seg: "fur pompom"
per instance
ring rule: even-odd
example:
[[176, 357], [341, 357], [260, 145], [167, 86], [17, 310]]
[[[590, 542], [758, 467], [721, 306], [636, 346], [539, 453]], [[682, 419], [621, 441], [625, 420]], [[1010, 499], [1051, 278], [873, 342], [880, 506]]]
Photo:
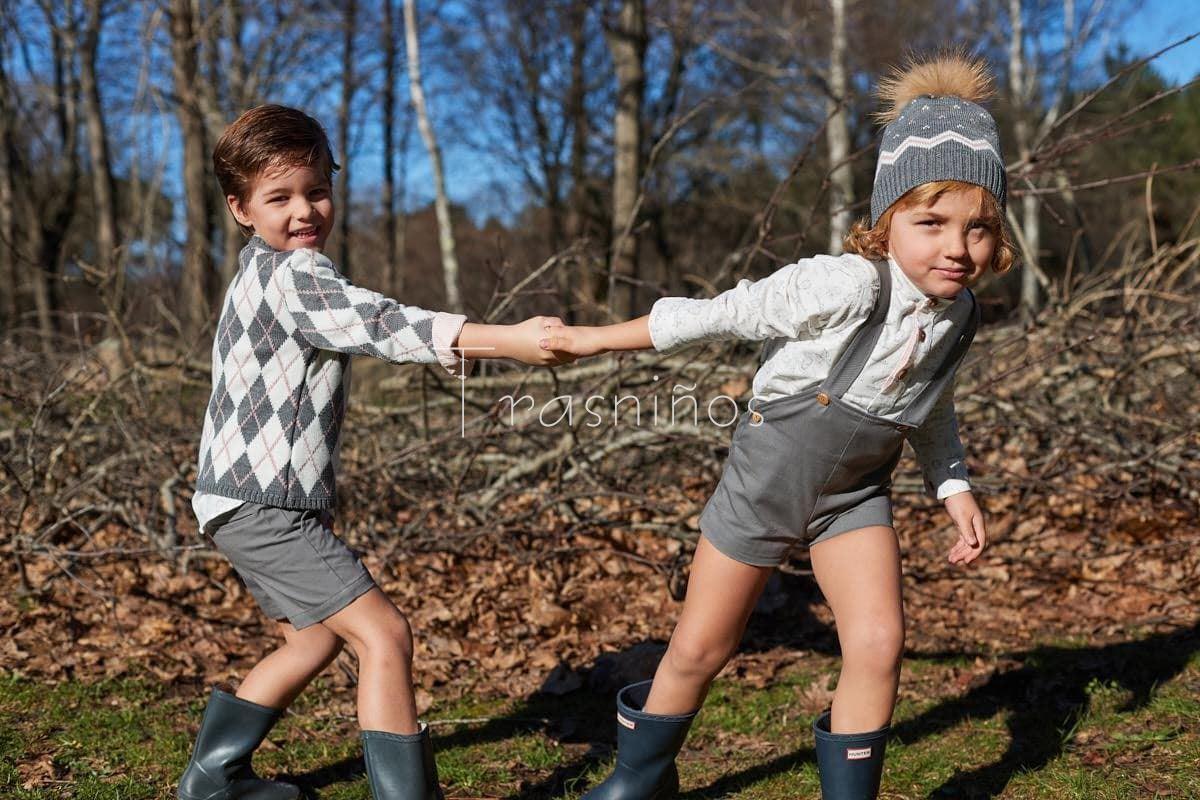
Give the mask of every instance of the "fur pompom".
[[985, 59], [969, 57], [960, 49], [923, 60], [910, 56], [903, 67], [894, 67], [891, 73], [880, 81], [877, 94], [884, 108], [874, 115], [881, 124], [890, 123], [898, 117], [904, 107], [914, 98], [925, 95], [958, 97], [981, 105], [995, 96], [995, 82]]

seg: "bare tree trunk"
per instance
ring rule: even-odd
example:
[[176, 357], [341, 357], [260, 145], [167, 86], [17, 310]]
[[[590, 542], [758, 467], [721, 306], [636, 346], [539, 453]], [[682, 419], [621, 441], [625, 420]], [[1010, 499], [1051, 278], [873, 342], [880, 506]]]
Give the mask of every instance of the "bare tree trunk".
[[383, 293], [393, 296], [396, 290], [395, 279], [397, 260], [397, 248], [395, 196], [395, 118], [396, 48], [394, 38], [394, 13], [393, 0], [383, 0], [380, 45], [384, 59], [384, 83], [382, 90], [383, 184], [382, 193], [385, 256], [381, 280]]
[[[571, 47], [570, 69], [571, 73], [566, 109], [571, 121], [570, 175], [571, 187], [568, 199], [567, 236], [574, 241], [586, 236], [586, 150], [588, 127], [585, 103], [586, 99], [586, 86], [584, 68], [586, 49], [585, 27], [588, 7], [586, 2], [574, 2], [569, 12], [569, 24]], [[568, 269], [559, 269], [559, 289], [569, 323], [579, 320], [574, 308], [580, 304], [588, 308], [596, 302], [596, 287], [589, 260], [581, 257]]]
[[[14, 168], [12, 130], [14, 109], [10, 97], [11, 86], [2, 59], [0, 59], [0, 281], [4, 282], [0, 290], [0, 298], [3, 304], [0, 308], [5, 329], [14, 326], [20, 312], [20, 283], [16, 261], [17, 250], [13, 185], [13, 172]], [[4, 28], [0, 27], [0, 50], [7, 45]]]
[[119, 313], [123, 305], [124, 275], [117, 249], [119, 243], [116, 221], [115, 196], [107, 136], [96, 74], [96, 61], [104, 10], [103, 0], [88, 0], [86, 23], [80, 39], [80, 81], [91, 171], [92, 193], [96, 228], [97, 266], [102, 274], [100, 291], [109, 293], [112, 308]]
[[828, 253], [835, 255], [842, 254], [843, 243], [851, 224], [851, 211], [849, 207], [854, 201], [852, 169], [848, 161], [850, 146], [847, 100], [847, 82], [845, 61], [846, 43], [845, 0], [831, 0], [832, 24], [829, 76], [830, 96], [826, 103], [827, 114], [831, 116], [827, 128], [827, 141], [831, 168], [829, 200], [830, 231]]
[[636, 305], [637, 289], [638, 243], [633, 221], [641, 176], [642, 108], [645, 84], [644, 60], [647, 43], [644, 0], [623, 0], [615, 26], [606, 33], [617, 77], [617, 96], [614, 126], [614, 166], [612, 227], [613, 247], [610, 259], [609, 310], [616, 319], [625, 319], [631, 316]]
[[[1024, 54], [1024, 24], [1021, 0], [1009, 0], [1009, 14], [1011, 29], [1011, 38], [1009, 50], [1009, 79], [1013, 106], [1016, 117], [1014, 132], [1017, 142], [1019, 157], [1023, 162], [1030, 153], [1032, 133], [1029, 117], [1034, 76], [1025, 74], [1026, 65]], [[1042, 301], [1037, 277], [1040, 242], [1039, 201], [1035, 194], [1027, 194], [1022, 197], [1021, 223], [1023, 246], [1023, 258], [1028, 266], [1021, 270], [1020, 306], [1023, 314], [1032, 317], [1040, 310]]]
[[397, 223], [394, 233], [394, 249], [397, 254], [395, 289], [397, 295], [403, 295], [407, 286], [407, 236], [409, 219], [407, 200], [408, 156], [414, 116], [410, 107], [406, 105], [403, 125], [401, 129], [401, 138], [398, 149], [400, 155], [397, 214]]
[[348, 277], [351, 268], [350, 257], [350, 125], [352, 103], [355, 90], [354, 53], [353, 47], [357, 8], [356, 0], [346, 0], [343, 7], [343, 41], [340, 102], [337, 120], [339, 141], [341, 148], [341, 168], [338, 174], [336, 188], [339, 232], [338, 267]]
[[[247, 108], [250, 100], [247, 90], [246, 63], [242, 41], [243, 17], [241, 0], [222, 0], [222, 20], [225, 32], [225, 41], [228, 47], [228, 58], [221, 70], [226, 79], [228, 89], [227, 106], [228, 114], [222, 114], [222, 122], [230, 121]], [[221, 281], [224, 286], [231, 283], [239, 267], [239, 254], [247, 239], [225, 205], [225, 201], [217, 190], [215, 204], [222, 227], [222, 258], [220, 268]], [[219, 134], [213, 131], [214, 136]]]
[[57, 329], [56, 317], [61, 307], [58, 290], [63, 260], [63, 247], [67, 232], [75, 215], [81, 172], [81, 167], [77, 152], [78, 110], [78, 87], [74, 65], [74, 32], [61, 33], [50, 11], [46, 8], [47, 22], [50, 27], [54, 68], [54, 105], [60, 157], [67, 163], [65, 178], [53, 196], [43, 205], [30, 201], [25, 204], [29, 215], [27, 227], [34, 232], [29, 252], [36, 253], [38, 270], [33, 281], [33, 296], [42, 348], [49, 356], [54, 354], [54, 339]]
[[210, 237], [210, 217], [207, 206], [205, 124], [204, 114], [195, 90], [198, 76], [195, 29], [190, 0], [171, 0], [169, 16], [174, 85], [179, 100], [178, 113], [183, 142], [183, 172], [186, 208], [186, 245], [181, 279], [179, 309], [186, 332], [191, 335], [198, 333], [207, 322], [210, 310], [211, 259], [208, 248]]
[[460, 314], [463, 306], [458, 284], [459, 268], [455, 251], [455, 241], [451, 224], [450, 211], [445, 189], [442, 158], [428, 114], [421, 80], [419, 40], [414, 0], [404, 0], [407, 58], [412, 103], [417, 116], [418, 126], [430, 157], [435, 187], [435, 207], [439, 230], [439, 238], [446, 292], [446, 301], [449, 309]]
[[[237, 83], [240, 42], [228, 52], [222, 52], [219, 27], [210, 21], [199, 26], [196, 32], [206, 65], [206, 73], [198, 82], [196, 94], [205, 122], [206, 142], [215, 142], [231, 117], [226, 111], [225, 101], [232, 97]], [[208, 180], [206, 186], [208, 192], [207, 209], [215, 213], [220, 222], [222, 239], [221, 259], [217, 267], [220, 283], [226, 285], [234, 278], [238, 265], [238, 256], [243, 238], [236, 221], [226, 209], [224, 198], [216, 181]], [[240, 32], [228, 18], [229, 11], [240, 17], [236, 1], [224, 3], [220, 11], [224, 29]], [[204, 19], [204, 12], [196, 12], [197, 6], [193, 5], [194, 20]], [[223, 97], [220, 89], [223, 81], [230, 91]], [[218, 13], [214, 6], [209, 13]]]

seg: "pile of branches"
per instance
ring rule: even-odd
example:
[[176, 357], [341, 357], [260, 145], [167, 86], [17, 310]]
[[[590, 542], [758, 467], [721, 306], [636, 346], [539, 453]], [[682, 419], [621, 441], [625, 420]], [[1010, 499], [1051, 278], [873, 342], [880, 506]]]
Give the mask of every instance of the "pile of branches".
[[[554, 509], [569, 522], [552, 533], [562, 541], [580, 529], [641, 529], [686, 539], [695, 535], [694, 518], [719, 474], [734, 417], [746, 408], [758, 349], [735, 343], [692, 348], [679, 355], [610, 356], [549, 371], [480, 364], [464, 383], [430, 369], [361, 364], [369, 374], [352, 405], [343, 440], [341, 488], [348, 520], [363, 519], [406, 547], [453, 550], [483, 535], [517, 546], [512, 529], [528, 527], [543, 509]], [[1200, 323], [1200, 240], [1193, 239], [1129, 261], [1120, 269], [1076, 278], [1033, 325], [985, 326], [959, 375], [959, 420], [983, 488], [1032, 494], [1082, 492], [1089, 502], [1109, 505], [1144, 498], [1197, 512], [1200, 500]], [[147, 340], [128, 364], [112, 338], [93, 346], [64, 344], [60, 362], [49, 364], [40, 349], [4, 348], [0, 381], [4, 426], [0, 430], [0, 466], [3, 470], [4, 546], [17, 569], [31, 556], [70, 560], [86, 551], [90, 534], [110, 523], [125, 531], [124, 556], [161, 555], [186, 563], [191, 551], [203, 548], [188, 509], [199, 429], [209, 387], [206, 362], [166, 341]], [[919, 487], [910, 469], [899, 476], [899, 492]], [[612, 512], [596, 513], [607, 497]]]

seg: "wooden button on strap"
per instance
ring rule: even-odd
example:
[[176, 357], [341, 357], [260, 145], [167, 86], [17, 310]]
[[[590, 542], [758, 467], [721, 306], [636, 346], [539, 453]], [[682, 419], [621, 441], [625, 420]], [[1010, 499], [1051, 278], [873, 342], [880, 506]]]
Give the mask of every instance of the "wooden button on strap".
[[819, 392], [816, 396], [816, 400], [820, 405], [824, 406], [828, 406], [830, 402], [830, 396], [824, 392]]

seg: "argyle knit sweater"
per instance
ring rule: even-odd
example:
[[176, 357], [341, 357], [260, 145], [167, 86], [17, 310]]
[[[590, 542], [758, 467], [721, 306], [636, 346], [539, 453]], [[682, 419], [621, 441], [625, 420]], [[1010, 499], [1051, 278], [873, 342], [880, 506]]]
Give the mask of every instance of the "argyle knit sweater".
[[331, 508], [335, 503], [338, 450], [348, 394], [350, 355], [369, 355], [391, 362], [439, 363], [455, 375], [466, 366], [452, 350], [466, 317], [403, 305], [376, 292], [352, 285], [323, 254], [314, 250], [276, 251], [255, 235], [241, 252], [239, 271], [226, 292], [212, 350], [213, 388], [204, 419], [196, 491], [290, 509]]

